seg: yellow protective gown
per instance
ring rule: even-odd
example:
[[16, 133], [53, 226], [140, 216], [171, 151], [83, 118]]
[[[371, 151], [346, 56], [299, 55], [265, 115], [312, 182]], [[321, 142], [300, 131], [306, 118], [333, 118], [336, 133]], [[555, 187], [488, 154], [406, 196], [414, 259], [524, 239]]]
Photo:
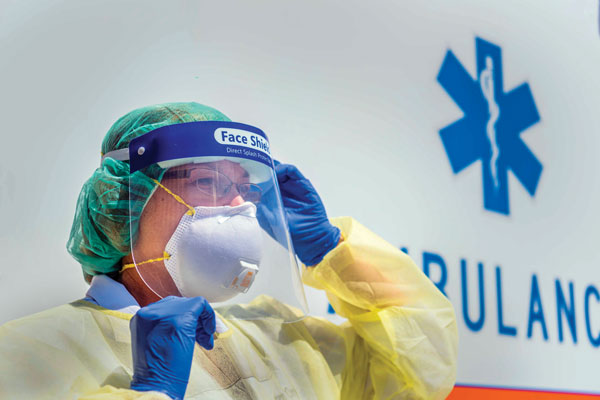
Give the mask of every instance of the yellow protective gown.
[[[453, 387], [457, 352], [457, 329], [452, 305], [406, 255], [349, 217], [332, 220], [341, 229], [344, 240], [315, 267], [304, 269], [303, 279], [306, 284], [325, 290], [336, 312], [348, 319], [341, 327], [321, 318], [307, 317], [298, 322], [282, 324], [276, 316], [297, 311], [268, 297], [260, 297], [247, 306], [232, 306], [216, 309], [230, 330], [216, 337], [214, 350], [207, 351], [197, 345], [185, 399], [444, 399]], [[118, 399], [169, 399], [166, 395], [156, 392], [138, 392], [128, 389], [132, 374], [132, 366], [129, 321], [131, 315], [106, 309], [82, 300], [4, 324], [0, 329], [0, 399], [74, 399], [95, 400]], [[246, 320], [238, 318], [256, 307], [270, 310], [274, 319]]]

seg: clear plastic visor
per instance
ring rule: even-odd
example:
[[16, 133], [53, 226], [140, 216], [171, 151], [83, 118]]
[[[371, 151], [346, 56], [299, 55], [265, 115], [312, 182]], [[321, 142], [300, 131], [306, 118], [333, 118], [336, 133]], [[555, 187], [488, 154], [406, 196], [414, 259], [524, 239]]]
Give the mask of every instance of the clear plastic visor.
[[[135, 216], [133, 210], [139, 207], [139, 199], [130, 195], [131, 224], [131, 260], [123, 269], [135, 271], [145, 286], [160, 299], [170, 295], [187, 297], [202, 296], [228, 316], [243, 319], [276, 318], [290, 323], [302, 318], [308, 311], [300, 274], [300, 267], [292, 248], [273, 166], [246, 158], [205, 156], [200, 157], [166, 160], [149, 165], [131, 175], [132, 187], [137, 174], [141, 173], [155, 180], [156, 188], [140, 214]], [[161, 177], [152, 178], [156, 171], [161, 171]]]

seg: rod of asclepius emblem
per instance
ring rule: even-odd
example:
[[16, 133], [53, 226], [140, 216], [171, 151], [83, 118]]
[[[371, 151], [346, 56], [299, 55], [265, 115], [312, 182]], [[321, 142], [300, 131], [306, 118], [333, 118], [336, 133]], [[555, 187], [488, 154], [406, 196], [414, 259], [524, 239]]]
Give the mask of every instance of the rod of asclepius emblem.
[[493, 59], [488, 55], [485, 60], [486, 64], [486, 68], [482, 70], [479, 81], [482, 92], [487, 103], [490, 116], [486, 126], [486, 133], [491, 145], [492, 155], [490, 159], [490, 169], [494, 184], [494, 189], [498, 191], [500, 184], [498, 174], [498, 160], [500, 153], [496, 138], [496, 132], [495, 125], [500, 115], [500, 110], [498, 105], [495, 100], [493, 67]]

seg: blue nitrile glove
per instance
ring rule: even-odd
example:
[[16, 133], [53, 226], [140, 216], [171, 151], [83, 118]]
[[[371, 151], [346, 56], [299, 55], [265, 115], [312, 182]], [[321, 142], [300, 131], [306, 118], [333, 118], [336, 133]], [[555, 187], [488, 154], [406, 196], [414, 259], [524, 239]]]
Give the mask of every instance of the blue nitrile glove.
[[170, 296], [140, 309], [131, 320], [130, 325], [132, 340], [132, 351], [134, 372], [130, 387], [134, 390], [141, 391], [156, 391], [164, 393], [174, 399], [183, 399], [188, 384], [195, 342], [209, 350], [214, 347], [213, 335], [216, 329], [215, 312], [204, 297], [185, 298]]
[[262, 229], [270, 235], [274, 239], [285, 247], [288, 245], [287, 233], [287, 224], [279, 218], [275, 210], [279, 210], [278, 204], [279, 206], [278, 196], [275, 196], [273, 192], [276, 186], [272, 181], [266, 181], [258, 184], [262, 192], [262, 196], [261, 200], [257, 205], [257, 219]]
[[330, 250], [336, 247], [340, 239], [340, 230], [329, 222], [324, 206], [319, 196], [309, 180], [305, 178], [295, 166], [288, 164], [281, 164], [275, 161], [275, 169], [280, 190], [294, 248], [299, 258], [305, 265], [310, 266], [318, 264]]

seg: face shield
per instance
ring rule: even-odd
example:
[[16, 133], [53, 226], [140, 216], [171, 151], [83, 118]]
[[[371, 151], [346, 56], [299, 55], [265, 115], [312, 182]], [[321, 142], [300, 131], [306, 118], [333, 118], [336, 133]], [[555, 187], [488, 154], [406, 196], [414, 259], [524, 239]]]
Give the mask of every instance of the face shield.
[[155, 177], [157, 170], [164, 171], [160, 180], [155, 180], [156, 188], [139, 216], [133, 215], [134, 205], [141, 201], [130, 189], [131, 233], [131, 254], [133, 262], [123, 268], [135, 268], [146, 286], [161, 298], [168, 296], [204, 297], [215, 307], [238, 304], [239, 318], [252, 318], [273, 317], [255, 305], [267, 301], [271, 304], [284, 303], [299, 309], [299, 313], [290, 313], [277, 316], [289, 322], [302, 318], [308, 311], [300, 276], [300, 268], [293, 250], [285, 219], [267, 137], [260, 129], [240, 123], [217, 121], [204, 121], [178, 124], [162, 127], [131, 140], [128, 151], [132, 181], [137, 173]]

